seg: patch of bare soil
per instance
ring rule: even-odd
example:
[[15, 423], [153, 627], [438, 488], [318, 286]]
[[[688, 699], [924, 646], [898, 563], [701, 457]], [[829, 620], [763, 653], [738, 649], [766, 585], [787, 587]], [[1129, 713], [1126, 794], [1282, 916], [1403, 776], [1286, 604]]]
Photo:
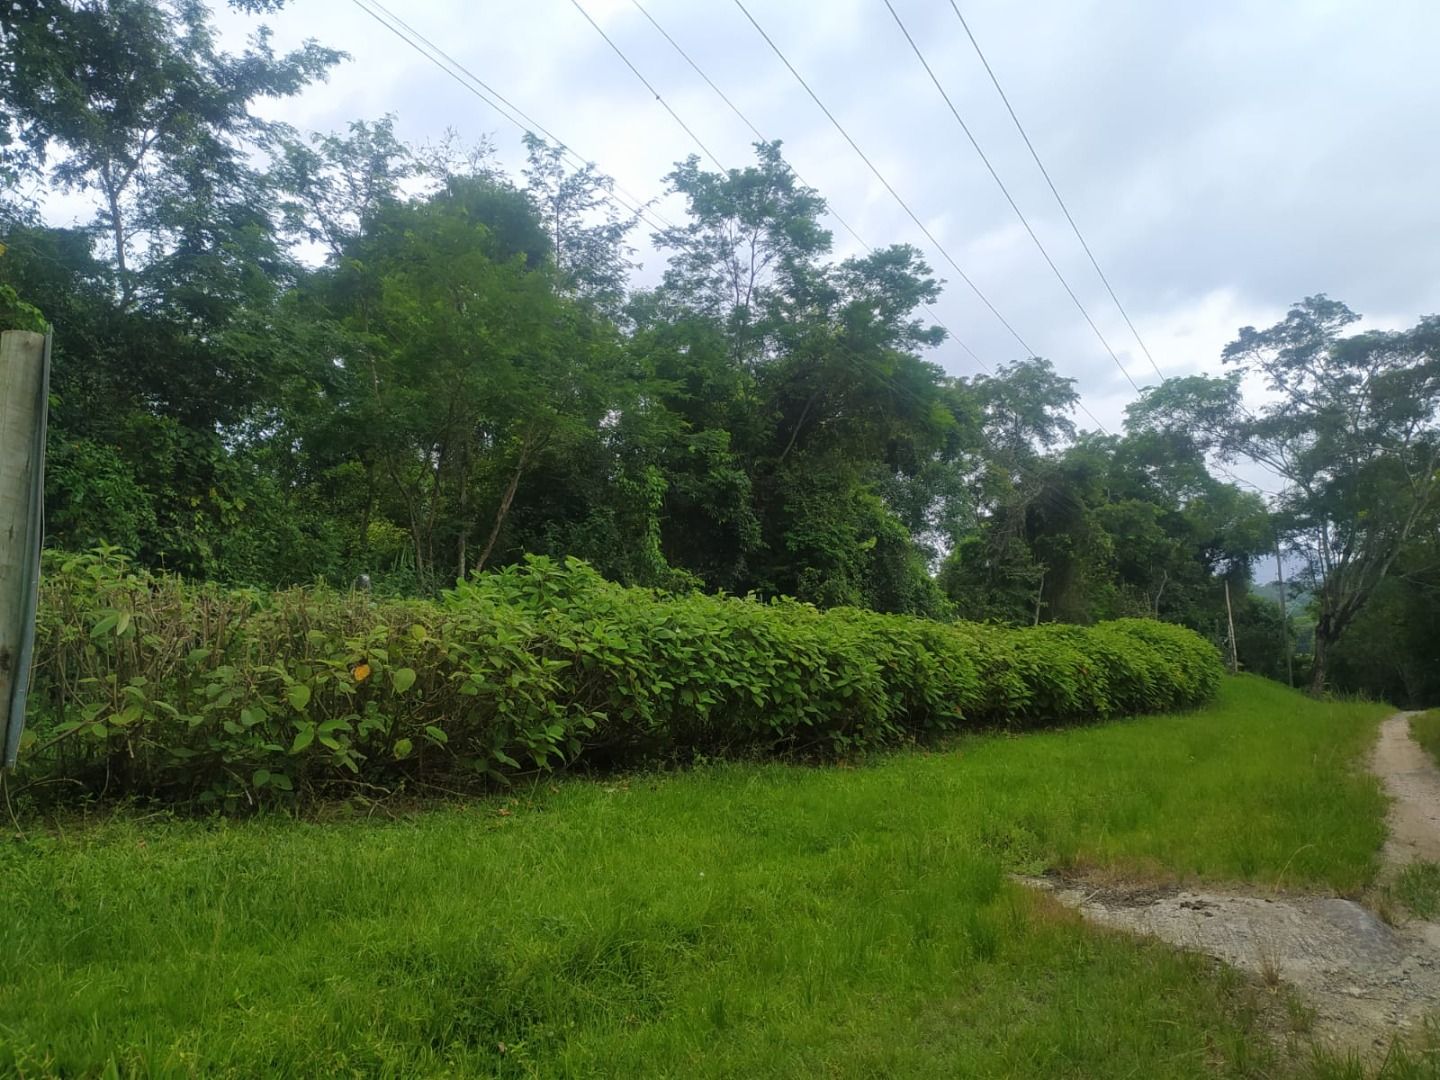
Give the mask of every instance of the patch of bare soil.
[[[1424, 1017], [1440, 1012], [1440, 924], [1413, 920], [1392, 927], [1358, 902], [1336, 897], [1280, 895], [1240, 890], [1197, 891], [1107, 884], [1103, 887], [1044, 879], [1023, 879], [1098, 925], [1148, 936], [1219, 959], [1252, 974], [1271, 986], [1290, 986], [1315, 1012], [1316, 1037], [1335, 1048], [1381, 1055], [1395, 1037], [1417, 1028]], [[1440, 771], [1408, 734], [1408, 714], [1399, 714], [1385, 721], [1371, 764], [1392, 798], [1383, 874], [1387, 878], [1415, 859], [1440, 860]]]

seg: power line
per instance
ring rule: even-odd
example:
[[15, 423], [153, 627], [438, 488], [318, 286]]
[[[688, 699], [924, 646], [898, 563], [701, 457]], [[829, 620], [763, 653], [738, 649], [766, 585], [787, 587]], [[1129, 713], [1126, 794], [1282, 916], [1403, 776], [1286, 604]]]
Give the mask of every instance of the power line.
[[1033, 144], [989, 62], [955, 0], [948, 0], [1020, 135], [1092, 266], [1156, 374], [1164, 380], [1165, 377], [1094, 255]]
[[[497, 91], [482, 80], [467, 68], [437, 46], [422, 33], [411, 26], [401, 18], [393, 13], [378, 0], [352, 0], [358, 7], [373, 19], [403, 41], [413, 49], [447, 74], [465, 89], [481, 100], [499, 115], [523, 132], [538, 131], [573, 159], [583, 166], [589, 164], [580, 155], [551, 132], [532, 118]], [[612, 192], [606, 192], [606, 199], [627, 210], [636, 216], [643, 219], [653, 228], [659, 231], [661, 226], [656, 224], [654, 219], [658, 218], [666, 227], [674, 228], [673, 224], [666, 219], [642, 200], [630, 193], [626, 192], [636, 205], [631, 206]], [[984, 296], [963, 273], [957, 265], [956, 270], [966, 282], [980, 297], [1007, 328], [1011, 330], [1012, 334], [1028, 352], [1030, 351], [1028, 346], [999, 314]], [[987, 373], [991, 370], [979, 356], [973, 352], [968, 345], [951, 331], [935, 316], [937, 322], [981, 367], [985, 369]], [[1110, 433], [1093, 413], [1081, 402], [1077, 402], [1078, 406], [1105, 435]], [[868, 372], [878, 378], [893, 390], [904, 390], [913, 396], [913, 392], [904, 387], [900, 386], [887, 377], [877, 372]], [[835, 215], [838, 221], [868, 250], [872, 250], [854, 230], [837, 215]], [[676, 116], [675, 118], [697, 143], [704, 147], [685, 124]], [[955, 263], [932, 236], [930, 238], [936, 247], [940, 249], [954, 267]], [[929, 232], [918, 220], [913, 213], [909, 213], [911, 217], [929, 237]], [[846, 354], [846, 359], [858, 362], [855, 357], [842, 347], [842, 352]], [[815, 98], [817, 104], [829, 115], [828, 110], [824, 110], [824, 106]], [[739, 110], [727, 99], [725, 99], [738, 114]], [[696, 70], [701, 71], [693, 61], [689, 61]], [[755, 132], [755, 128], [746, 120], [747, 125]], [[859, 148], [851, 140], [851, 144], [859, 152]], [[616, 188], [624, 192], [623, 188], [616, 184]], [[666, 38], [674, 43], [667, 33]], [[707, 77], [706, 82], [714, 86]], [[493, 95], [496, 100], [492, 100], [490, 95]], [[797, 174], [797, 179], [804, 182]], [[377, 10], [372, 10], [371, 4]], [[760, 29], [757, 23], [756, 30]], [[762, 37], [765, 31], [761, 30]], [[815, 97], [812, 91], [810, 96]], [[656, 29], [660, 29], [657, 23]], [[835, 122], [833, 116], [831, 122]], [[676, 45], [677, 51], [680, 46]], [[893, 188], [890, 193], [894, 194]], [[653, 17], [650, 21], [654, 23]], [[835, 126], [839, 127], [837, 121]], [[799, 78], [798, 73], [794, 74]], [[862, 152], [861, 157], [865, 158]], [[794, 73], [794, 68], [790, 70]], [[709, 155], [709, 150], [705, 152]], [[713, 161], [713, 155], [710, 155]], [[786, 62], [788, 68], [788, 61]]]
[[[504, 119], [525, 133], [540, 133], [582, 167], [590, 164], [574, 150], [422, 34], [388, 9], [378, 0], [351, 0], [355, 5], [478, 98]], [[673, 228], [673, 224], [646, 202], [628, 192], [609, 177], [616, 190], [628, 197], [629, 201], [611, 191], [605, 192], [606, 199], [644, 221], [658, 232], [663, 226]]]
[[760, 142], [767, 142], [766, 138], [735, 104], [731, 100], [709, 77], [690, 56], [638, 0], [632, 0], [632, 3], [651, 24], [702, 79], [721, 99], [729, 108], [749, 129]]
[[924, 69], [977, 154], [986, 167], [1049, 267], [1123, 376], [1138, 393], [1140, 389], [1054, 261], [960, 113], [890, 0], [882, 0]]
[[[740, 0], [735, 0], [736, 5], [802, 87], [915, 224], [956, 271], [968, 287], [975, 293], [1022, 347], [1028, 356], [1035, 356], [1034, 351], [959, 266], [849, 134], [756, 20]], [[1077, 399], [1077, 406], [1105, 436], [1111, 434], [1107, 428], [1083, 402]], [[993, 374], [988, 366], [961, 341], [962, 346], [988, 374]], [[864, 245], [864, 241], [856, 234], [856, 239]]]
[[[638, 0], [631, 2], [659, 33], [762, 144], [769, 141], [750, 119], [707, 74], [681, 45], [665, 29]], [[988, 374], [993, 374], [992, 369], [957, 335], [941, 319], [932, 309], [925, 305], [924, 309], [939, 326]], [[827, 203], [827, 212], [868, 252], [873, 252], [874, 248]], [[1082, 401], [1077, 401], [1077, 406], [1103, 434], [1110, 435], [1109, 431]], [[802, 185], [813, 188], [794, 168], [786, 163], [791, 172]]]
[[[573, 158], [579, 157], [557, 137], [535, 121], [447, 54], [422, 34], [388, 9], [378, 0], [353, 0], [359, 8], [454, 79], [464, 88], [479, 98], [505, 119], [523, 131], [537, 129]], [[843, 359], [849, 360], [860, 374], [874, 377], [895, 392], [903, 392], [919, 403], [918, 397], [912, 391], [880, 372], [866, 369], [851, 351], [841, 346], [839, 351]], [[659, 227], [638, 207], [625, 207], [641, 217], [659, 231]], [[486, 91], [493, 95], [527, 123], [523, 123], [487, 95]], [[698, 139], [682, 121], [681, 126], [699, 143]], [[624, 207], [624, 203], [607, 193], [612, 201]], [[386, 17], [371, 9], [367, 4], [371, 4]], [[479, 86], [466, 81], [461, 72]], [[674, 228], [672, 224], [665, 220], [667, 226]]]
[[[665, 29], [638, 0], [632, 0], [633, 5], [749, 130], [759, 142], [766, 143], [770, 141], [747, 116], [708, 75], [679, 43]], [[922, 310], [981, 368], [989, 374], [992, 370], [966, 342], [947, 326], [936, 312], [927, 305], [922, 305]], [[863, 248], [869, 253], [873, 253], [874, 249], [826, 200], [826, 212]], [[808, 188], [815, 189], [788, 161], [787, 166], [798, 182]]]
[[677, 123], [723, 173], [727, 171], [711, 151], [629, 59], [626, 55], [584, 8], [578, 0], [571, 0], [572, 4], [590, 24], [615, 53]]
[[[574, 5], [645, 87], [651, 91], [685, 132], [723, 172], [728, 172], [688, 124], [666, 103], [646, 77], [585, 10], [577, 0], [570, 0]], [[759, 131], [663, 28], [637, 1], [633, 0], [637, 8], [655, 28], [751, 130], [762, 143], [767, 141]], [[867, 368], [856, 353], [840, 344], [838, 351], [842, 359], [847, 360], [862, 375], [870, 375], [889, 387], [895, 393], [904, 393], [917, 403], [924, 404], [915, 393], [881, 372]], [[983, 367], [988, 368], [966, 344], [941, 324], [948, 334]], [[830, 211], [869, 252], [874, 250], [837, 215]], [[810, 187], [787, 162], [786, 167], [800, 184]]]
[[1028, 356], [1036, 355], [1034, 351], [996, 307], [963, 270], [956, 261], [905, 201], [822, 101], [766, 32], [750, 13], [741, 0], [734, 0], [736, 5], [802, 87], [909, 217], [952, 267], [964, 282], [1022, 347]]

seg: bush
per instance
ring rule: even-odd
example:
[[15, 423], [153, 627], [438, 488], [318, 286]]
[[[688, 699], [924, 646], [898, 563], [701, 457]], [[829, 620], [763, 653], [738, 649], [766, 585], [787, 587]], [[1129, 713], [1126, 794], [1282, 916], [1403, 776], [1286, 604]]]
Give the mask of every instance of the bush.
[[384, 601], [327, 590], [226, 590], [132, 570], [112, 552], [50, 558], [44, 580], [31, 717], [20, 766], [27, 779], [67, 781], [48, 790], [137, 795], [235, 808], [362, 784], [390, 788], [409, 783], [467, 786], [586, 759], [623, 763], [660, 755], [751, 751], [843, 754], [978, 725], [1061, 723], [1196, 705], [1215, 693], [1222, 670], [1214, 648], [1187, 629], [1143, 620], [1016, 630], [838, 608], [823, 612], [795, 601], [666, 594], [608, 583], [584, 563], [540, 558], [460, 584], [438, 601]]

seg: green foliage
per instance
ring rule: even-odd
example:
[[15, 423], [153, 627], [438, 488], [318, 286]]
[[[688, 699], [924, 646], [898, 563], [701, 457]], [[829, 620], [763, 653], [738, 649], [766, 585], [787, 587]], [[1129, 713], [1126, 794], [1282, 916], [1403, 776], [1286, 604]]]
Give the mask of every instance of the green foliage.
[[29, 776], [71, 778], [92, 792], [241, 805], [361, 780], [382, 786], [444, 778], [448, 784], [490, 783], [588, 757], [606, 761], [750, 751], [844, 754], [981, 725], [1059, 724], [1200, 704], [1214, 694], [1222, 671], [1214, 648], [1182, 628], [1141, 620], [1029, 630], [942, 623], [841, 607], [826, 612], [798, 602], [667, 594], [609, 583], [583, 563], [540, 558], [460, 583], [439, 602], [383, 601], [325, 590], [229, 591], [132, 570], [111, 550], [96, 555], [52, 557], [44, 583], [37, 676], [24, 770]]
[[[40, 310], [22, 300], [14, 288], [8, 284], [0, 283], [0, 331], [11, 330], [25, 330], [44, 333], [48, 326]], [[3, 254], [3, 246], [0, 246], [0, 254]]]
[[[1354, 316], [1340, 304], [1314, 297], [1266, 332], [1245, 329], [1226, 356], [1267, 379], [1280, 396], [1253, 416], [1236, 408], [1238, 381], [1171, 379], [1132, 408], [1123, 438], [1077, 432], [1075, 384], [1038, 356], [969, 379], [950, 376], [926, 355], [946, 334], [923, 317], [942, 287], [917, 250], [901, 243], [845, 259], [834, 255], [822, 197], [799, 181], [775, 143], [760, 143], [747, 166], [713, 173], [689, 158], [666, 177], [684, 213], [654, 238], [666, 262], [654, 288], [634, 288], [630, 217], [609, 209], [610, 179], [532, 137], [523, 176], [506, 178], [483, 143], [475, 152], [404, 146], [391, 116], [307, 136], [256, 114], [257, 102], [295, 95], [342, 58], [312, 41], [279, 53], [261, 24], [242, 53], [223, 52], [207, 5], [190, 0], [55, 0], [0, 9], [0, 178], [36, 199], [0, 195], [0, 326], [55, 324], [47, 509], [50, 541], [68, 551], [113, 543], [145, 567], [232, 586], [345, 585], [366, 573], [380, 595], [432, 596], [476, 569], [517, 565], [528, 555], [581, 558], [624, 585], [792, 597], [814, 605], [1024, 625], [1148, 616], [1190, 627], [1219, 645], [1229, 634], [1223, 587], [1244, 596], [1254, 560], [1281, 538], [1315, 556], [1317, 673], [1330, 650], [1337, 684], [1419, 701], [1435, 692], [1430, 597], [1410, 585], [1434, 575], [1436, 352], [1440, 322], [1426, 318], [1405, 334], [1341, 335]], [[1209, 474], [1207, 452], [1294, 466], [1281, 514]], [[1242, 601], [1234, 615], [1245, 668], [1279, 675], [1291, 635], [1266, 609]], [[57, 195], [82, 199], [91, 212], [68, 228], [44, 220]], [[1335, 643], [1371, 603], [1378, 605], [1348, 654]], [[233, 0], [239, 13], [275, 13], [281, 0]]]
[[1336, 689], [1347, 692], [1358, 692], [1408, 708], [1422, 708], [1440, 702], [1440, 610], [1440, 532], [1434, 512], [1424, 526], [1401, 550], [1391, 573], [1381, 582], [1347, 634], [1331, 650], [1330, 676]]

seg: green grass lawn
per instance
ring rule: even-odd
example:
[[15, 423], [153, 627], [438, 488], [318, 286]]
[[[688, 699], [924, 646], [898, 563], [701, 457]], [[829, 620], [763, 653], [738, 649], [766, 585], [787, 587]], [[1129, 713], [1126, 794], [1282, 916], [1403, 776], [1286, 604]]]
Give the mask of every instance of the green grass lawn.
[[531, 792], [388, 820], [191, 822], [118, 820], [0, 845], [0, 1071], [25, 1076], [1087, 1076], [1154, 1077], [1290, 1075], [1310, 1068], [1309, 1055], [1274, 1037], [1285, 1013], [1268, 993], [1208, 961], [1091, 928], [1005, 877], [1007, 871], [1077, 870], [1181, 879], [1203, 878], [1357, 891], [1374, 876], [1385, 801], [1360, 766], [1384, 707], [1317, 703], [1255, 678], [1228, 680], [1215, 706], [1194, 714], [1133, 719], [1080, 730], [965, 739], [944, 750], [900, 753], [854, 769], [730, 764], [673, 774], [548, 784]]
[[1409, 723], [1411, 736], [1440, 764], [1440, 709], [1433, 709], [1411, 716]]

